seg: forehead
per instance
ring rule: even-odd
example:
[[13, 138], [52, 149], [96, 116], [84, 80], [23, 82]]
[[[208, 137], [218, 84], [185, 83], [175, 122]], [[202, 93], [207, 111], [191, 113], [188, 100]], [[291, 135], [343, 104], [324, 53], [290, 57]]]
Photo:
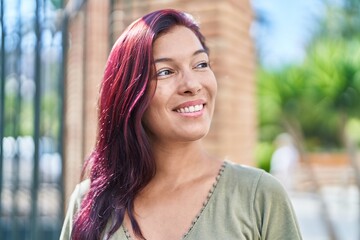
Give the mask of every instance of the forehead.
[[154, 58], [169, 57], [180, 57], [187, 54], [192, 54], [196, 51], [203, 49], [202, 45], [200, 41], [193, 31], [186, 27], [182, 26], [175, 26], [155, 40], [153, 47]]

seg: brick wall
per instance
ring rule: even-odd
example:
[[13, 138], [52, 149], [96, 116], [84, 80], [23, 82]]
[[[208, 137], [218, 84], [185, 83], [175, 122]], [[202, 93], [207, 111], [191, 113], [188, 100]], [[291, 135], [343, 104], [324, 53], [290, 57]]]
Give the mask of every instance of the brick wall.
[[[83, 13], [79, 13], [71, 22], [68, 29], [68, 36], [69, 36], [67, 56], [67, 67], [65, 87], [65, 105], [64, 134], [64, 170], [63, 168], [65, 183], [65, 196], [68, 197], [74, 186], [79, 180], [83, 156], [84, 122], [83, 110], [84, 94], [84, 53], [85, 49], [83, 44], [85, 35], [85, 31], [84, 27], [85, 17]], [[67, 203], [68, 198], [65, 198]]]
[[[174, 8], [189, 12], [200, 22], [200, 26], [210, 49], [213, 69], [218, 81], [218, 92], [216, 108], [211, 131], [204, 141], [209, 151], [221, 157], [225, 157], [236, 162], [252, 165], [256, 139], [255, 71], [255, 60], [254, 45], [249, 32], [253, 14], [250, 4], [250, 0], [225, 0], [221, 1], [209, 0], [153, 0], [149, 1], [139, 0], [115, 0], [112, 13], [109, 12], [109, 1], [88, 0], [82, 14], [78, 14], [70, 23], [70, 40], [72, 44], [69, 50], [68, 58], [66, 118], [65, 155], [66, 166], [65, 170], [66, 182], [66, 195], [70, 192], [79, 178], [78, 167], [94, 145], [96, 129], [96, 106], [98, 89], [109, 50], [111, 40], [108, 36], [113, 36], [112, 43], [130, 22], [151, 11], [163, 8]], [[78, 25], [82, 21], [83, 27]], [[80, 39], [85, 36], [82, 43]]]
[[109, 51], [109, 20], [109, 1], [88, 0], [83, 9], [70, 19], [69, 26], [69, 46], [67, 54], [67, 68], [65, 88], [65, 125], [64, 150], [65, 166], [64, 170], [65, 188], [65, 199], [67, 200], [74, 187], [79, 181], [83, 162], [89, 155], [95, 143], [97, 124], [97, 104], [99, 84], [102, 77], [106, 61]]

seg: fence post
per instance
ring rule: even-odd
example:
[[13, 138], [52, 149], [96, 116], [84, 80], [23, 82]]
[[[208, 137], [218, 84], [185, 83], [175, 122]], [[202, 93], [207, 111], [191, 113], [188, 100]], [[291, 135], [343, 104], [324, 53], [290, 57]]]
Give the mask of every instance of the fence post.
[[[0, 66], [1, 70], [0, 83], [0, 173], [4, 172], [3, 171], [3, 148], [4, 126], [4, 103], [5, 95], [4, 91], [5, 85], [5, 39], [4, 18], [4, 0], [0, 0], [1, 7], [0, 12], [1, 35], [1, 47]], [[3, 178], [3, 174], [0, 174], [0, 219], [2, 216], [2, 194]], [[3, 227], [0, 227], [0, 236], [4, 236], [2, 231]]]
[[35, 59], [35, 89], [34, 112], [34, 154], [33, 171], [32, 180], [31, 201], [32, 199], [31, 208], [31, 240], [35, 240], [39, 239], [38, 234], [38, 208], [37, 204], [38, 200], [39, 178], [39, 160], [40, 152], [39, 154], [40, 136], [40, 112], [41, 90], [41, 76], [40, 67], [41, 61], [40, 57], [41, 49], [41, 40], [40, 17], [40, 0], [36, 0], [36, 11], [35, 32], [36, 36]]

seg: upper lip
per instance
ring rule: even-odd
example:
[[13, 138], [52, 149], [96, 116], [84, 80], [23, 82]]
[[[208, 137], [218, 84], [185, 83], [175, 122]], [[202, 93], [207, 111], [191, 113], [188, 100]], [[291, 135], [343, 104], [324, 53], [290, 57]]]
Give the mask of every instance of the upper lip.
[[198, 105], [203, 105], [207, 102], [206, 101], [202, 99], [197, 99], [199, 100], [196, 100], [184, 102], [175, 107], [173, 110], [176, 110], [182, 108]]

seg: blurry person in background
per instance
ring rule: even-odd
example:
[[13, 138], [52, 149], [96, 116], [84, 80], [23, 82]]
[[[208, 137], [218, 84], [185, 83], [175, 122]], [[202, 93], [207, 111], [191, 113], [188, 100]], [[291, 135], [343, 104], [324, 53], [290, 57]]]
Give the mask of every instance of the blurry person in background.
[[295, 174], [296, 169], [299, 162], [300, 156], [298, 151], [290, 134], [286, 133], [281, 133], [283, 134], [278, 135], [275, 141], [276, 149], [273, 154], [271, 160], [270, 173], [280, 180], [280, 182], [284, 185], [287, 190], [292, 190], [294, 186]]
[[242, 166], [211, 155], [204, 148], [201, 141], [208, 133], [213, 115], [217, 90], [217, 82], [210, 65], [209, 52], [198, 26], [190, 15], [176, 10], [166, 9], [150, 13], [132, 23], [117, 40], [108, 59], [100, 91], [97, 142], [94, 150], [83, 169], [89, 169], [89, 176], [77, 186], [71, 197], [60, 239], [90, 240], [97, 239], [113, 239], [120, 240], [133, 239], [162, 240], [185, 239], [227, 239], [287, 239], [296, 240], [301, 238], [296, 219], [289, 199], [281, 185], [270, 175], [261, 170]]

